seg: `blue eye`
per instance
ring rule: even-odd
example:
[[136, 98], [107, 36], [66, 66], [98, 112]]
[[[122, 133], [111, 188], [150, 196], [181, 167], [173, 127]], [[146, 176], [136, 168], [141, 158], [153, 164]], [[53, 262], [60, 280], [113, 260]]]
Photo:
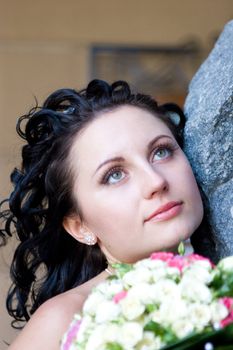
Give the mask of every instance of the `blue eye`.
[[114, 184], [120, 181], [125, 177], [125, 173], [122, 170], [118, 169], [113, 169], [109, 171], [104, 177], [103, 182], [107, 184]]
[[161, 160], [165, 159], [171, 156], [172, 155], [172, 151], [170, 147], [164, 146], [158, 148], [154, 151], [152, 160], [154, 161]]

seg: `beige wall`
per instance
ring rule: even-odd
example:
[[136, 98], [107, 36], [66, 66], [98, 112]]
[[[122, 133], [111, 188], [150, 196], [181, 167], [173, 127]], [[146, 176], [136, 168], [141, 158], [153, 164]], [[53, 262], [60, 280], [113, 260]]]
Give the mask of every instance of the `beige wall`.
[[[146, 0], [142, 1], [134, 0], [68, 0], [64, 1], [56, 0], [16, 0], [6, 1], [0, 0], [0, 200], [8, 194], [10, 187], [8, 176], [10, 171], [17, 163], [20, 142], [16, 136], [15, 125], [17, 117], [27, 111], [34, 103], [34, 94], [40, 101], [52, 90], [66, 86], [79, 88], [86, 84], [89, 77], [89, 62], [88, 49], [92, 43], [109, 43], [142, 44], [177, 44], [192, 38], [199, 39], [202, 45], [208, 47], [212, 37], [221, 30], [226, 22], [233, 18], [233, 0]], [[0, 250], [0, 350], [6, 349], [2, 339], [9, 341], [15, 336], [9, 325], [9, 321], [4, 310], [4, 302], [6, 290], [9, 283], [8, 276], [8, 266], [11, 256], [12, 246]]]

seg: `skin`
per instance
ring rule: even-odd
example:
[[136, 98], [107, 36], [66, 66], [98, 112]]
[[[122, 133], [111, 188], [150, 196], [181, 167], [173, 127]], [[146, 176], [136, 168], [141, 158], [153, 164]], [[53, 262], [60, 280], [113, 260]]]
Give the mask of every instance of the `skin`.
[[[73, 237], [81, 242], [86, 243], [86, 234], [90, 235], [93, 239], [93, 243], [97, 242], [110, 263], [115, 261], [134, 262], [149, 255], [154, 251], [175, 249], [181, 240], [188, 239], [201, 222], [203, 215], [203, 206], [196, 182], [189, 164], [184, 154], [176, 142], [173, 135], [165, 124], [150, 113], [138, 108], [130, 106], [122, 106], [110, 112], [102, 113], [77, 136], [70, 152], [69, 161], [74, 177], [74, 185], [73, 194], [78, 207], [82, 214], [82, 220], [77, 212], [69, 217], [64, 218], [64, 227]], [[67, 329], [74, 313], [81, 310], [84, 302], [93, 287], [108, 276], [104, 270], [101, 274], [80, 286], [53, 298], [43, 304], [36, 312], [15, 341], [9, 348], [10, 350], [25, 349], [37, 350], [42, 349], [58, 350], [61, 337]], [[169, 218], [156, 218], [147, 220], [158, 208], [174, 200], [179, 203], [179, 210]]]
[[[80, 237], [80, 225], [84, 226], [98, 242], [110, 262], [114, 261], [133, 262], [148, 256], [154, 251], [163, 250], [170, 250], [177, 246], [181, 240], [188, 239], [201, 222], [203, 215], [202, 203], [198, 188], [190, 165], [171, 132], [163, 122], [145, 110], [130, 106], [123, 106], [113, 111], [102, 114], [91, 123], [77, 138], [73, 145], [70, 155], [70, 160], [74, 177], [74, 196], [82, 213], [82, 222], [78, 215], [66, 219], [65, 228], [77, 239], [82, 240], [82, 233]], [[157, 209], [172, 201], [182, 202], [181, 212], [170, 220], [145, 220]]]

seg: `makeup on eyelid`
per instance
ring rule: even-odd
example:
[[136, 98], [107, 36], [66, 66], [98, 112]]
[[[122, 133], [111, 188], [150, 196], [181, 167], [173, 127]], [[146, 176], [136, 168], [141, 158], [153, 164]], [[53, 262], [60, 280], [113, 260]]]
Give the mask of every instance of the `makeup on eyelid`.
[[[172, 157], [176, 149], [180, 148], [179, 147], [175, 142], [170, 141], [168, 142], [167, 140], [163, 142], [159, 141], [158, 145], [154, 146], [154, 150], [153, 148], [150, 152], [149, 158], [152, 158], [150, 163], [158, 162], [166, 160], [171, 157]], [[108, 182], [109, 178], [114, 174], [118, 172], [124, 172], [124, 170], [122, 166], [122, 163], [124, 163], [125, 159], [120, 157], [113, 159], [114, 162], [116, 162], [116, 159], [120, 159], [121, 161], [119, 165], [114, 165], [113, 167], [109, 167], [104, 173], [104, 174], [100, 176], [100, 181], [99, 179], [100, 184], [108, 185], [112, 185], [117, 183], [121, 181], [123, 179], [116, 179], [115, 178], [116, 182], [113, 181], [112, 183]], [[168, 153], [164, 156], [159, 156], [162, 158], [155, 160], [154, 159], [154, 158], [159, 151], [165, 151]], [[167, 136], [161, 136], [165, 138]]]
[[[156, 143], [159, 143], [157, 147], [159, 146], [162, 138], [165, 138], [170, 140], [169, 142], [167, 141], [163, 141], [163, 143], [161, 143], [161, 145], [166, 144], [170, 145], [170, 143], [175, 146], [176, 145], [176, 147], [179, 147], [176, 143], [175, 138], [168, 135], [159, 135], [155, 137], [148, 143], [148, 147], [149, 153], [155, 148]], [[101, 167], [111, 162], [118, 161], [124, 161], [124, 158], [119, 156], [117, 157], [112, 157], [114, 158], [107, 159], [100, 163], [95, 171], [94, 175]]]
[[[171, 131], [163, 121], [147, 111], [133, 106], [123, 106], [109, 112], [104, 112], [89, 124], [77, 140], [73, 148], [72, 159], [78, 160], [78, 165], [74, 165], [74, 173], [76, 177], [74, 188], [75, 197], [82, 214], [82, 220], [92, 233], [96, 235], [98, 244], [109, 261], [133, 262], [147, 256], [154, 251], [174, 249], [183, 240], [187, 239], [200, 224], [203, 214], [203, 207], [199, 191], [191, 168], [184, 154]], [[152, 218], [145, 222], [145, 218]]]

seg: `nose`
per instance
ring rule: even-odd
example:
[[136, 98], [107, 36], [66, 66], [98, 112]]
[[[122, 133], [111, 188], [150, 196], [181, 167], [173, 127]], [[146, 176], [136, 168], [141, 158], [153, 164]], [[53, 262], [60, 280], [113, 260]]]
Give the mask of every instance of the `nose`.
[[142, 178], [141, 177], [142, 185], [142, 194], [144, 198], [149, 199], [156, 195], [160, 195], [168, 190], [168, 183], [167, 179], [165, 175], [162, 171], [148, 165], [147, 167], [143, 169]]

